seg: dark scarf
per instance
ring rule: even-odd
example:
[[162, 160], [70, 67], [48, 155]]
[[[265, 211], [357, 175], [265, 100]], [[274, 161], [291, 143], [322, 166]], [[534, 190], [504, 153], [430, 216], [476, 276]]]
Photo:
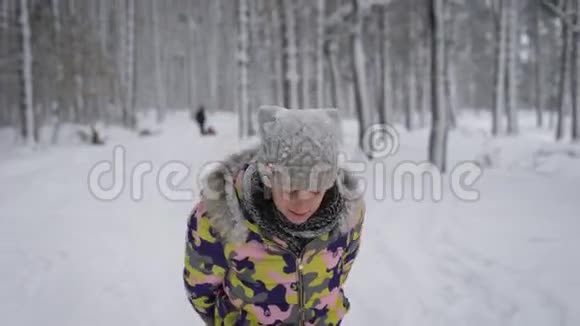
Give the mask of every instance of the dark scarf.
[[275, 237], [279, 238], [287, 244], [289, 249], [298, 257], [306, 245], [306, 244], [315, 238], [331, 231], [337, 226], [339, 218], [344, 213], [345, 207], [345, 203], [343, 198], [340, 194], [336, 184], [327, 190], [321, 203], [316, 212], [305, 222], [301, 224], [295, 224], [289, 221], [276, 207], [268, 192], [271, 190], [264, 186], [259, 175], [258, 171], [250, 166], [246, 172], [250, 174], [243, 177], [251, 179], [244, 181], [244, 187], [250, 187], [249, 192], [245, 191], [246, 195], [242, 201], [242, 207], [245, 217], [258, 226], [263, 234], [271, 240]]

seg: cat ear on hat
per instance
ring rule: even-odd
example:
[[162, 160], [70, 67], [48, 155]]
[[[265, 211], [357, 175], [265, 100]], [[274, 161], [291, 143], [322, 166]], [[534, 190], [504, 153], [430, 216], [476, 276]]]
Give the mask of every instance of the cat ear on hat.
[[258, 114], [258, 122], [260, 134], [262, 136], [266, 134], [266, 129], [265, 127], [269, 125], [269, 123], [276, 121], [276, 117], [279, 112], [287, 109], [282, 107], [270, 105], [264, 105], [259, 107]]

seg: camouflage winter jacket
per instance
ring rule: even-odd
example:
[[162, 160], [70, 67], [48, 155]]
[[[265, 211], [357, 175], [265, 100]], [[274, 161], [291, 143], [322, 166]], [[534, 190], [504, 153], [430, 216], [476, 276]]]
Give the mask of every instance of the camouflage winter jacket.
[[325, 234], [308, 243], [299, 257], [286, 250], [282, 240], [267, 238], [260, 233], [260, 229], [242, 215], [239, 203], [248, 193], [242, 184], [245, 164], [256, 154], [250, 150], [230, 157], [223, 165], [210, 173], [200, 201], [193, 210], [189, 218], [185, 257], [184, 282], [188, 298], [193, 307], [208, 325], [339, 325], [349, 309], [349, 302], [344, 292], [343, 287], [358, 251], [364, 214], [364, 203], [357, 188], [358, 184], [353, 177], [341, 170], [341, 176], [337, 182], [346, 203], [346, 214], [341, 217], [335, 230]]

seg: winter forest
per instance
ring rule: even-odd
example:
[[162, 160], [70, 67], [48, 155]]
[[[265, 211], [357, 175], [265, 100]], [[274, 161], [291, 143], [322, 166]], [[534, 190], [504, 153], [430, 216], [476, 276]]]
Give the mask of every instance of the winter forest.
[[[367, 184], [380, 184], [388, 194], [366, 193], [368, 219], [360, 256], [347, 287], [352, 307], [345, 325], [458, 326], [539, 326], [580, 324], [580, 257], [578, 253], [580, 161], [580, 0], [0, 0], [0, 315], [14, 325], [203, 325], [185, 299], [181, 277], [185, 223], [198, 189], [195, 179], [206, 163], [235, 151], [257, 136], [256, 111], [262, 105], [277, 105], [292, 109], [339, 108], [343, 141], [354, 158], [365, 162]], [[404, 162], [429, 162], [445, 175], [462, 162], [472, 162], [484, 171], [477, 181], [478, 200], [464, 201], [451, 191], [452, 177], [442, 181], [442, 200], [417, 199], [409, 194], [417, 188], [417, 180], [403, 179], [404, 198], [392, 198], [397, 178], [395, 165]], [[109, 200], [101, 200], [87, 185], [97, 162], [113, 162], [119, 146], [123, 151], [123, 187]], [[183, 162], [191, 169], [183, 180], [163, 187], [153, 175], [143, 175], [137, 194], [129, 173], [145, 161], [153, 173], [169, 163]], [[368, 139], [366, 132], [376, 124], [395, 128], [398, 152], [385, 159], [376, 153], [394, 135]], [[178, 187], [193, 188], [193, 199], [171, 200], [161, 192]], [[207, 117], [208, 132], [195, 124], [201, 110]], [[116, 190], [117, 174], [106, 180]], [[436, 181], [418, 187], [424, 191]], [[377, 165], [387, 169], [377, 175]]]
[[[0, 6], [1, 19], [0, 86], [0, 125], [14, 127], [22, 139], [32, 143], [56, 141], [61, 123], [94, 124], [98, 122], [120, 125], [137, 132], [137, 112], [154, 109], [158, 123], [172, 110], [186, 108], [193, 111], [202, 106], [211, 111], [233, 111], [239, 115], [239, 136], [253, 135], [253, 109], [263, 104], [274, 104], [292, 108], [319, 107], [339, 107], [345, 117], [355, 117], [363, 128], [374, 123], [403, 123], [407, 130], [431, 126], [434, 151], [445, 151], [447, 130], [456, 126], [456, 118], [465, 108], [490, 114], [489, 129], [494, 135], [520, 133], [518, 112], [535, 112], [537, 127], [553, 129], [555, 140], [580, 138], [577, 49], [579, 43], [577, 15], [580, 4], [574, 0], [482, 1], [443, 0], [373, 1], [369, 0], [265, 1], [134, 1], [2, 0]], [[38, 131], [43, 125], [54, 129], [50, 139], [41, 139]]]

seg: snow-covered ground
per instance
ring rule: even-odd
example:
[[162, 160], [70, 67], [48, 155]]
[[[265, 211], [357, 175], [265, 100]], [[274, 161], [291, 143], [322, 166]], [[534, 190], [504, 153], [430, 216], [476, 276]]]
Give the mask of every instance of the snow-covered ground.
[[[554, 144], [552, 132], [535, 130], [532, 119], [523, 117], [522, 136], [491, 139], [488, 134], [488, 117], [465, 115], [460, 121], [461, 127], [451, 133], [449, 147], [450, 167], [466, 160], [476, 160], [487, 167], [474, 187], [481, 193], [478, 202], [464, 202], [452, 195], [444, 176], [443, 201], [415, 201], [409, 192], [402, 201], [394, 201], [388, 186], [393, 173], [376, 182], [387, 183], [387, 198], [378, 202], [372, 192], [367, 192], [367, 221], [360, 255], [346, 286], [353, 308], [345, 321], [346, 325], [470, 326], [513, 325], [529, 326], [580, 325], [580, 177], [580, 147], [565, 143]], [[196, 175], [205, 164], [247, 145], [236, 140], [236, 120], [232, 115], [220, 114], [209, 117], [219, 134], [215, 137], [202, 138], [184, 113], [169, 116], [160, 135], [141, 139], [112, 128], [107, 146], [89, 147], [73, 143], [36, 150], [8, 148], [10, 142], [4, 142], [0, 159], [0, 324], [5, 325], [202, 325], [186, 301], [181, 279], [186, 219], [193, 202], [169, 200], [158, 191], [156, 174], [166, 163], [179, 161], [191, 168], [192, 173], [181, 186], [197, 192]], [[122, 145], [125, 150], [128, 182], [131, 169], [140, 162], [150, 161], [154, 171], [145, 175], [142, 200], [134, 200], [129, 182], [119, 197], [111, 201], [98, 200], [89, 192], [88, 177], [91, 167], [104, 160], [112, 160], [115, 145]], [[384, 163], [391, 171], [403, 160], [421, 161], [425, 160], [428, 130], [422, 129], [411, 132], [400, 131], [400, 148], [396, 155], [385, 158]], [[355, 143], [356, 128], [354, 123], [346, 122], [347, 148]], [[368, 169], [366, 181], [372, 182], [372, 169]]]

